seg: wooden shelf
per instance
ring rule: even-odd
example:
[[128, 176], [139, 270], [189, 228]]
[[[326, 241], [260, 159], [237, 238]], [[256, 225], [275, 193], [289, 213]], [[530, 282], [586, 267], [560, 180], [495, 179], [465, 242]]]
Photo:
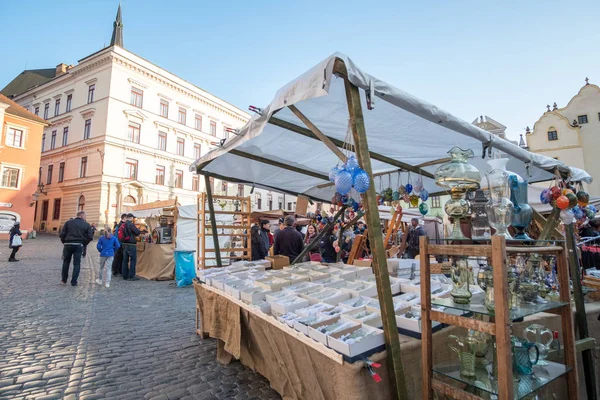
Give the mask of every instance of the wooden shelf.
[[[233, 252], [241, 251], [245, 251], [243, 252], [249, 251], [249, 248], [223, 248], [218, 250], [222, 253], [230, 252], [235, 251]], [[215, 251], [215, 249], [205, 249], [205, 252], [210, 252], [214, 253]]]
[[[226, 236], [237, 237], [237, 236], [244, 237], [248, 237], [252, 235], [249, 233], [237, 233], [223, 234], [219, 233], [219, 236]], [[198, 234], [197, 236], [198, 238], [203, 237], [206, 235]]]

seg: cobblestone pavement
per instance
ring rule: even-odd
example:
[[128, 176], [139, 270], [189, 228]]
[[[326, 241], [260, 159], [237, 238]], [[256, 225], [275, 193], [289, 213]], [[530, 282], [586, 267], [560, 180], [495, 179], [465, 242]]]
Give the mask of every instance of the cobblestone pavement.
[[138, 281], [129, 283], [115, 277], [109, 290], [94, 283], [98, 264], [95, 243], [91, 244], [88, 258], [83, 262], [78, 287], [60, 284], [61, 246], [56, 236], [42, 236], [37, 239], [26, 241], [18, 256], [20, 263], [7, 263], [8, 249], [6, 241], [0, 243], [0, 399], [142, 399], [168, 400], [180, 399], [279, 399], [279, 395], [269, 387], [268, 381], [237, 362], [225, 366], [216, 362], [216, 346], [213, 340], [200, 341], [194, 332], [195, 296], [193, 288], [177, 288], [173, 282]]

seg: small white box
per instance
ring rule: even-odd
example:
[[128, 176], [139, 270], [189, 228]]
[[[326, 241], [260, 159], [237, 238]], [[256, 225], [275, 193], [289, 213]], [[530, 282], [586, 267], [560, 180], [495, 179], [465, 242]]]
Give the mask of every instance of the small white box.
[[[369, 326], [363, 325], [364, 326], [354, 328], [352, 332], [343, 333], [339, 332], [334, 333], [327, 337], [328, 346], [342, 354], [352, 357], [359, 355], [377, 348], [385, 344], [384, 333], [381, 329], [374, 328]], [[367, 335], [351, 344], [349, 344], [339, 338], [350, 333], [350, 338], [354, 335], [360, 334], [365, 332]]]
[[332, 317], [320, 314], [314, 314], [306, 317], [302, 317], [294, 321], [294, 328], [300, 332], [308, 336], [309, 334], [309, 327], [319, 323], [326, 320], [330, 320]]
[[219, 279], [212, 279], [211, 282], [212, 286], [222, 291], [225, 291], [224, 286], [228, 283], [234, 283], [236, 282], [241, 283], [242, 281], [229, 275], [225, 275], [227, 276], [219, 277]]
[[315, 271], [311, 271], [307, 273], [307, 275], [310, 279], [310, 280], [314, 282], [315, 281], [321, 280], [326, 278], [329, 277], [329, 274], [321, 272]]
[[312, 281], [316, 284], [331, 288], [338, 288], [343, 287], [345, 286], [347, 282], [343, 279], [338, 278], [330, 276], [326, 278], [321, 280], [316, 281]]
[[291, 274], [289, 278], [287, 278], [291, 285], [304, 282], [309, 282], [310, 280], [308, 276], [299, 274]]
[[330, 304], [335, 306], [337, 304], [350, 298], [350, 294], [341, 290], [336, 290], [327, 288], [321, 291], [307, 294], [301, 294], [300, 296], [307, 299], [311, 304], [313, 304], [321, 302]]
[[358, 267], [356, 272], [358, 280], [359, 279], [362, 277], [365, 277], [373, 275], [372, 268]]
[[240, 290], [240, 296], [241, 300], [247, 303], [255, 303], [261, 300], [265, 301], [265, 294], [268, 292], [264, 288], [258, 287], [248, 287]]
[[289, 293], [282, 291], [271, 291], [265, 293], [265, 300], [270, 303], [286, 297], [289, 297], [294, 295], [293, 293]]
[[290, 293], [298, 294], [303, 293], [307, 293], [312, 291], [321, 290], [321, 289], [320, 285], [317, 285], [311, 282], [300, 282], [302, 283], [293, 284], [289, 286], [283, 287], [282, 290], [283, 291]]
[[287, 313], [298, 309], [307, 307], [309, 304], [308, 300], [295, 296], [289, 296], [270, 303], [271, 305], [271, 314], [277, 314], [282, 315]]
[[286, 279], [276, 278], [268, 277], [270, 278], [259, 279], [255, 281], [255, 285], [262, 287], [271, 291], [278, 291], [282, 288], [290, 285], [290, 281]]
[[302, 317], [307, 317], [324, 311], [333, 309], [334, 307], [335, 306], [329, 304], [323, 303], [317, 303], [301, 309], [295, 310], [296, 314]]
[[293, 327], [296, 320], [300, 318], [299, 316], [292, 312], [289, 312], [282, 315], [278, 316], [277, 315], [277, 320], [280, 322], [285, 324], [291, 327]]
[[353, 280], [357, 278], [357, 272], [358, 268], [356, 267], [349, 267], [351, 268], [337, 269], [330, 269], [329, 273], [332, 277], [336, 277], [342, 279], [349, 280]]
[[367, 325], [376, 328], [380, 328], [382, 325], [381, 315], [380, 315], [379, 311], [371, 308], [362, 307], [354, 310], [347, 311], [341, 314], [341, 317], [351, 319], [363, 325]]
[[352, 310], [368, 305], [379, 304], [377, 299], [369, 298], [370, 297], [358, 296], [360, 297], [355, 297], [339, 303], [339, 306], [344, 308], [348, 310]]
[[[421, 333], [421, 319], [410, 318], [406, 318], [405, 313], [400, 315], [396, 315], [397, 328], [405, 329], [417, 333]], [[433, 328], [437, 327], [440, 323], [436, 321], [431, 321], [432, 327]]]
[[342, 290], [348, 293], [353, 297], [358, 297], [362, 296], [367, 297], [377, 297], [377, 289], [375, 284], [362, 281], [354, 281], [346, 287], [341, 289]]
[[240, 300], [241, 298], [241, 290], [248, 290], [251, 288], [242, 281], [238, 283], [230, 283], [224, 284], [225, 293], [226, 293], [235, 298], [236, 299]]
[[360, 325], [354, 321], [350, 320], [342, 320], [341, 317], [335, 317], [331, 319], [323, 321], [312, 326], [308, 326], [308, 333], [310, 337], [319, 342], [327, 345], [327, 336], [334, 333], [338, 332], [342, 334], [352, 332], [354, 327], [360, 327]]
[[271, 313], [271, 308], [270, 304], [263, 300], [260, 300], [255, 303], [252, 303], [251, 306], [255, 307], [264, 313], [270, 315]]

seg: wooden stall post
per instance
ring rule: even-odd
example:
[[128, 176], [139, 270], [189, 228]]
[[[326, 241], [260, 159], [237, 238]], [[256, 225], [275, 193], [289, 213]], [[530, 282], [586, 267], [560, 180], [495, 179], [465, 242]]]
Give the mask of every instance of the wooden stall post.
[[[362, 203], [367, 206], [366, 218], [369, 229], [368, 233], [373, 257], [372, 267], [376, 277], [377, 290], [382, 316], [387, 352], [391, 383], [398, 399], [408, 399], [407, 389], [405, 381], [403, 366], [401, 358], [401, 352], [389, 277], [387, 266], [385, 249], [383, 241], [383, 235], [380, 228], [380, 218], [376, 198], [375, 185], [371, 184], [369, 190], [362, 195]], [[369, 153], [366, 133], [363, 116], [359, 89], [349, 81], [347, 76], [344, 75], [346, 95], [357, 160], [360, 166], [373, 181], [373, 175]]]
[[428, 247], [429, 245], [429, 238], [423, 235], [420, 239], [420, 257], [421, 279], [421, 330], [422, 370], [422, 377], [423, 399], [433, 400], [432, 380], [433, 376], [432, 339], [432, 328], [430, 310], [431, 312], [431, 283], [429, 271], [430, 271], [430, 260]]
[[220, 250], [218, 239], [216, 219], [215, 214], [211, 187], [210, 182], [210, 178], [208, 175], [204, 175], [205, 180], [205, 184], [207, 196], [207, 200], [210, 214], [211, 228], [214, 245], [216, 262], [218, 267], [222, 267], [222, 264]]

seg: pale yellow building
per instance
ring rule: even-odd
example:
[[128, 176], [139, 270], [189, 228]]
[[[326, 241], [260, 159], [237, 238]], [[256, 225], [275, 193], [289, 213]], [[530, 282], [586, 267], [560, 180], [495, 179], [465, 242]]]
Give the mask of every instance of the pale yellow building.
[[558, 159], [568, 165], [586, 170], [595, 179], [586, 189], [593, 195], [600, 195], [600, 179], [596, 179], [600, 174], [600, 158], [598, 154], [600, 147], [600, 89], [597, 85], [589, 84], [586, 77], [586, 83], [564, 108], [558, 108], [555, 102], [553, 107], [547, 106], [547, 110], [533, 126], [533, 131], [528, 129], [526, 134], [528, 147], [530, 151]]

